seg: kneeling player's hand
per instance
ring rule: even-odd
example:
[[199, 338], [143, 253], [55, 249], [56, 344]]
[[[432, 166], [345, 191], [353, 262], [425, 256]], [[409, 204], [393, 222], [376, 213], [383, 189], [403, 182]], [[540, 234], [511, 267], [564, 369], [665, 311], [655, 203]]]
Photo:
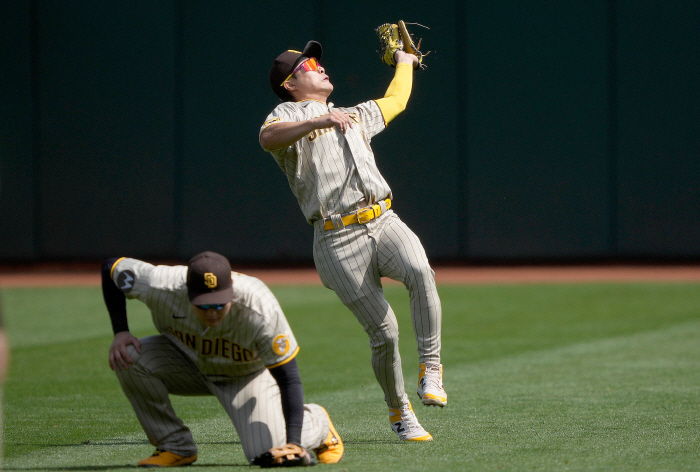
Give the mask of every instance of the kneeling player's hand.
[[123, 331], [116, 334], [110, 347], [109, 364], [112, 370], [116, 371], [128, 368], [135, 363], [128, 354], [127, 346], [132, 345], [136, 348], [137, 352], [141, 352], [141, 345], [138, 339], [129, 332], [127, 331]]
[[314, 457], [304, 448], [293, 443], [289, 443], [283, 446], [271, 448], [271, 449], [253, 459], [252, 465], [258, 465], [264, 468], [277, 467], [310, 466], [315, 465]]

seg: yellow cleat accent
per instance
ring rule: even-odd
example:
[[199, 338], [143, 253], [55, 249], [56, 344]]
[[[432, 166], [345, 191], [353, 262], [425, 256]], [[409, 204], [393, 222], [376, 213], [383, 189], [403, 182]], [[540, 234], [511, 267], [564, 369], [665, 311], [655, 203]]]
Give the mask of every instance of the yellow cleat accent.
[[423, 404], [429, 406], [437, 406], [444, 407], [447, 403], [447, 394], [444, 389], [442, 379], [442, 374], [443, 368], [441, 364], [420, 364], [420, 370], [418, 378], [418, 386], [417, 393]]
[[429, 432], [427, 435], [419, 437], [411, 438], [407, 438], [406, 441], [432, 441], [433, 439], [432, 435]]
[[329, 427], [329, 432], [327, 438], [322, 445], [314, 449], [317, 459], [319, 463], [331, 464], [338, 463], [344, 455], [344, 445], [327, 412], [324, 407], [324, 411], [328, 417]]
[[425, 430], [420, 424], [417, 419], [409, 401], [408, 406], [402, 409], [389, 409], [390, 415], [390, 420], [392, 428], [402, 441], [433, 441], [432, 435]]
[[190, 465], [197, 460], [197, 455], [187, 457], [178, 455], [167, 451], [161, 451], [157, 450], [153, 455], [138, 462], [138, 466], [143, 467], [170, 467]]
[[438, 404], [442, 403], [443, 405], [447, 401], [446, 397], [442, 397], [440, 396], [427, 393], [423, 395], [424, 404], [428, 404], [429, 403], [425, 400], [430, 400], [435, 403], [433, 404]]

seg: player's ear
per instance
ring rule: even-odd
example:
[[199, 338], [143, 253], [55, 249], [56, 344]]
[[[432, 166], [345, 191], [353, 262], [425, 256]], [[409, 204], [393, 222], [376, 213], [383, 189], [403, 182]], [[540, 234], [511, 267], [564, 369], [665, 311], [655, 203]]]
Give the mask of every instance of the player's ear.
[[296, 85], [294, 84], [289, 80], [288, 80], [284, 82], [283, 86], [286, 90], [290, 92], [296, 90]]

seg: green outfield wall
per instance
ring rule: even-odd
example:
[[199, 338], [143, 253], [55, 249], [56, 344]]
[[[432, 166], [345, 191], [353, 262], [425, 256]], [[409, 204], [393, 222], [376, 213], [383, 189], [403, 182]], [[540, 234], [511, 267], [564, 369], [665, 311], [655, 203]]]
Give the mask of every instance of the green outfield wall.
[[291, 5], [287, 2], [72, 0], [4, 1], [0, 27], [0, 91], [0, 262], [94, 259], [115, 255], [182, 260], [201, 250], [216, 250], [239, 262], [310, 262], [312, 233], [274, 160], [260, 148], [257, 138], [260, 125], [278, 101], [269, 88], [268, 71], [273, 58], [284, 49], [300, 49], [312, 38], [324, 44], [323, 64], [336, 88], [330, 100], [340, 107], [383, 96], [394, 72], [379, 62], [374, 28], [385, 21], [416, 21], [431, 27], [422, 33], [429, 69], [416, 73], [409, 108], [372, 141], [378, 165], [394, 191], [394, 210], [419, 234], [429, 255], [435, 261], [550, 261], [624, 259], [700, 259], [700, 3], [686, 0], [462, 1], [422, 2], [335, 2], [320, 0]]

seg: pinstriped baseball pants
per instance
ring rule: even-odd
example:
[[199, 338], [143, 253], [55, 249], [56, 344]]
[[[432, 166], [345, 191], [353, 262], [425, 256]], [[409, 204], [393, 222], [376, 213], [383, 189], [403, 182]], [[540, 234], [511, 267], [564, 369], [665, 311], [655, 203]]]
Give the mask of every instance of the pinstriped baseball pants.
[[420, 363], [440, 363], [441, 335], [441, 306], [434, 280], [434, 275], [419, 239], [393, 211], [389, 211], [364, 225], [354, 224], [341, 229], [324, 231], [322, 220], [315, 222], [314, 245], [314, 259], [320, 278], [325, 286], [335, 291], [339, 298], [353, 313], [362, 325], [369, 337], [372, 355], [372, 366], [376, 377], [384, 392], [387, 405], [391, 408], [399, 408], [408, 404], [408, 398], [405, 391], [398, 342], [399, 328], [395, 314], [385, 298], [380, 277], [386, 277], [402, 282], [409, 291], [412, 324], [417, 344]]
[[[279, 387], [267, 369], [225, 382], [213, 382], [206, 378], [190, 360], [169, 340], [162, 334], [140, 339], [142, 346], [140, 355], [133, 346], [129, 346], [129, 354], [136, 364], [127, 369], [116, 372], [123, 391], [130, 402], [150, 442], [159, 449], [185, 456], [197, 455], [197, 448], [190, 430], [176, 415], [169, 398], [169, 394], [188, 396], [215, 395], [230, 417], [238, 434], [246, 458], [250, 460], [271, 448], [286, 444], [286, 426], [282, 410]], [[329, 431], [328, 417], [320, 406], [313, 404], [305, 404], [302, 434], [302, 446], [308, 449], [317, 448], [326, 438]]]

